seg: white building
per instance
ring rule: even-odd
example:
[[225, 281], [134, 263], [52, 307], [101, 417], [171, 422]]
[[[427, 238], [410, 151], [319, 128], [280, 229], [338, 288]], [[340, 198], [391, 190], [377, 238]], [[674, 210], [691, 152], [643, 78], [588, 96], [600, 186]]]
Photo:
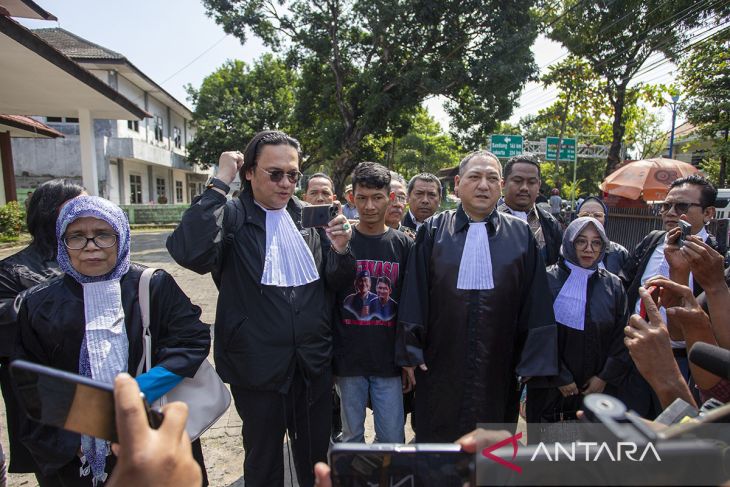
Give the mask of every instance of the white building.
[[[141, 121], [94, 119], [94, 133], [98, 184], [97, 193], [119, 204], [164, 203], [189, 204], [194, 196], [202, 191], [209, 172], [188, 163], [186, 147], [193, 134], [190, 124], [192, 117], [190, 110], [137, 68], [122, 55], [81, 38], [61, 28], [36, 29], [32, 32], [80, 65], [152, 116]], [[78, 118], [45, 116], [39, 119], [64, 134], [65, 139], [47, 140], [17, 139], [12, 141], [17, 188], [19, 192], [55, 177], [82, 179]]]

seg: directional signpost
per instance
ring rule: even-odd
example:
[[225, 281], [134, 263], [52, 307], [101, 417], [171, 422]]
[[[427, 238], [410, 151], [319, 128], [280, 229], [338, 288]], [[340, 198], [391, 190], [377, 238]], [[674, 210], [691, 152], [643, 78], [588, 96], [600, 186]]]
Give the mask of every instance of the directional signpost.
[[523, 137], [519, 135], [493, 135], [491, 137], [491, 152], [499, 158], [509, 158], [523, 153]]
[[[560, 161], [565, 161], [574, 162], [576, 157], [576, 139], [572, 138], [563, 138], [560, 142]], [[546, 161], [556, 161], [556, 154], [559, 137], [546, 137]]]

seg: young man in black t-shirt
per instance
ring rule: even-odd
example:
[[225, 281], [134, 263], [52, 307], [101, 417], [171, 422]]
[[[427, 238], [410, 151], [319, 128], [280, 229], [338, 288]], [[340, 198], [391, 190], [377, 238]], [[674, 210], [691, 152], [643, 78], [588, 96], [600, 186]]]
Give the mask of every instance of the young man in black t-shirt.
[[380, 442], [404, 442], [401, 369], [395, 365], [395, 330], [397, 310], [408, 254], [414, 242], [403, 233], [385, 225], [385, 216], [391, 196], [389, 171], [380, 164], [365, 162], [357, 166], [352, 177], [354, 200], [360, 219], [350, 243], [353, 254], [357, 260], [357, 271], [352, 288], [340, 290], [337, 295], [337, 316], [335, 321], [334, 364], [337, 391], [340, 395], [344, 442], [363, 442], [366, 405], [369, 397], [373, 408], [376, 438]]

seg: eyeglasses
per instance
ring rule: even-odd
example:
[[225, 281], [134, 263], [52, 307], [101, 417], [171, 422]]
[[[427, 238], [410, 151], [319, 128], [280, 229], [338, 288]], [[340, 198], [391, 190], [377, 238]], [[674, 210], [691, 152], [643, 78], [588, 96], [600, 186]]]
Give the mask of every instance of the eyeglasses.
[[258, 168], [269, 175], [271, 181], [277, 183], [281, 181], [285, 174], [291, 184], [295, 184], [299, 181], [302, 176], [302, 173], [298, 171], [293, 171], [285, 172], [281, 170], [277, 169], [270, 171], [260, 167], [256, 166]]
[[87, 246], [89, 241], [93, 241], [98, 248], [110, 248], [116, 244], [118, 236], [115, 234], [100, 234], [93, 237], [77, 236], [63, 237], [62, 241], [67, 248], [71, 250], [79, 250], [83, 249]]
[[407, 202], [407, 198], [404, 196], [400, 195], [396, 195], [394, 199], [395, 199], [395, 202], [404, 204]]
[[605, 214], [602, 212], [594, 212], [582, 211], [578, 213], [579, 218], [580, 217], [590, 217], [598, 219], [600, 219], [604, 218]]
[[696, 206], [701, 208], [703, 206], [700, 204], [691, 203], [683, 202], [663, 202], [659, 205], [661, 213], [665, 213], [669, 212], [673, 207], [676, 213], [681, 214], [686, 214], [688, 210], [692, 207]]
[[574, 243], [574, 247], [578, 250], [582, 251], [587, 249], [590, 244], [591, 250], [598, 252], [602, 250], [604, 246], [604, 242], [601, 240], [594, 240], [588, 241], [590, 240], [580, 237], [575, 239]]

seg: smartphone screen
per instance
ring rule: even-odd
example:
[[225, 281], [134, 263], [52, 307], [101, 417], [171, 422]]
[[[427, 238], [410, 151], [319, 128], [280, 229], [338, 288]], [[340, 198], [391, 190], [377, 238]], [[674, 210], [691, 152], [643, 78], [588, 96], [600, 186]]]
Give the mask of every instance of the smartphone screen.
[[416, 444], [410, 445], [388, 444], [375, 444], [371, 445], [342, 443], [335, 444], [330, 452], [329, 461], [332, 471], [333, 486], [347, 487], [392, 486], [417, 486], [460, 487], [474, 479], [474, 455], [463, 452], [457, 444]]
[[[79, 375], [21, 360], [16, 360], [10, 364], [10, 372], [19, 397], [19, 401], [29, 418], [43, 424], [114, 442], [117, 441], [113, 389], [112, 385], [96, 381]], [[149, 409], [145, 403], [150, 424], [155, 429], [161, 422], [161, 413]]]

